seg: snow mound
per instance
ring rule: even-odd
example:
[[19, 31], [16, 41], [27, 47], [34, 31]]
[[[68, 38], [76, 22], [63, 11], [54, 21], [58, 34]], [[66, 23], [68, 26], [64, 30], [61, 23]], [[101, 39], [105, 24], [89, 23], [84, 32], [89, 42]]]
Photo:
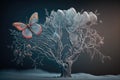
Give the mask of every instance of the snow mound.
[[13, 70], [3, 71], [4, 70], [0, 71], [0, 80], [90, 80], [88, 79], [97, 80], [120, 80], [120, 75], [107, 75], [97, 76], [89, 74], [83, 73], [72, 74], [72, 78], [61, 78], [57, 77], [61, 74], [55, 73], [51, 73], [41, 70], [37, 70], [39, 69], [35, 70], [29, 70], [17, 71]]

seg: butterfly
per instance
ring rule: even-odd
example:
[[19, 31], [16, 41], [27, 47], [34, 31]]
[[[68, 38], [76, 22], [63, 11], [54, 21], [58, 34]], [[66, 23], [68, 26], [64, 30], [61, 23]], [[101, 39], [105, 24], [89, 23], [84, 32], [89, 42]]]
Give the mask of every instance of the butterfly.
[[34, 12], [31, 16], [29, 20], [29, 24], [25, 24], [21, 22], [14, 22], [13, 25], [15, 27], [20, 31], [22, 31], [22, 33], [23, 37], [28, 39], [32, 38], [32, 34], [35, 33], [33, 34], [40, 35], [42, 33], [42, 29], [41, 25], [37, 24], [38, 20], [38, 13], [36, 12]]

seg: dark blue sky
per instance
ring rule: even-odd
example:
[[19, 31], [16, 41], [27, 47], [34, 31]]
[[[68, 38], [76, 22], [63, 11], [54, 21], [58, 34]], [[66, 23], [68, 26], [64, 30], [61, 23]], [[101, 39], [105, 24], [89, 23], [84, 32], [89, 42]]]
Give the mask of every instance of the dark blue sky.
[[[112, 60], [108, 61], [105, 61], [105, 63], [101, 63], [100, 61], [96, 59], [92, 61], [90, 61], [90, 58], [85, 54], [81, 54], [81, 56], [77, 62], [73, 64], [73, 72], [83, 72], [95, 74], [120, 74], [120, 62], [119, 64], [120, 58], [120, 16], [120, 8], [119, 1], [113, 1], [113, 2], [108, 0], [104, 1], [105, 0], [25, 0], [3, 0], [4, 2], [1, 1], [0, 4], [0, 35], [1, 33], [0, 42], [0, 69], [15, 69], [22, 68], [17, 65], [16, 65], [10, 61], [13, 57], [12, 55], [12, 51], [5, 46], [12, 44], [11, 43], [12, 41], [12, 37], [11, 37], [9, 32], [8, 29], [14, 29], [14, 27], [12, 25], [13, 22], [18, 21], [25, 22], [26, 24], [26, 16], [28, 20], [29, 18], [33, 12], [38, 12], [39, 14], [39, 22], [42, 23], [45, 21], [45, 8], [50, 12], [51, 10], [64, 9], [69, 9], [70, 7], [74, 7], [77, 11], [81, 11], [83, 9], [89, 11], [93, 11], [98, 10], [98, 11], [100, 14], [100, 16], [98, 16], [99, 19], [103, 21], [103, 23], [99, 25], [100, 26], [96, 29], [100, 32], [101, 35], [105, 37], [105, 43], [101, 50], [103, 53], [103, 54], [111, 56]], [[45, 70], [52, 71], [57, 71], [58, 68], [54, 67], [56, 65], [51, 65], [49, 62], [45, 65], [40, 68], [44, 68]], [[27, 65], [26, 69], [28, 67]]]

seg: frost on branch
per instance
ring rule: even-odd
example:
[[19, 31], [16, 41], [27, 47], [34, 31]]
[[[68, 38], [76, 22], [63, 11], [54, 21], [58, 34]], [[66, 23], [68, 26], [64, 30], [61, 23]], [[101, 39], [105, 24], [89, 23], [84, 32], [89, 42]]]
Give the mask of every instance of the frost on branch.
[[[100, 46], [104, 44], [103, 40], [105, 38], [100, 36], [94, 26], [94, 29], [93, 26], [97, 24], [97, 15], [92, 12], [88, 12], [84, 11], [83, 13], [78, 12], [73, 8], [71, 8], [67, 10], [62, 10], [58, 9], [57, 11], [51, 11], [51, 13], [49, 14], [47, 13], [46, 21], [42, 25], [43, 31], [41, 35], [39, 36], [34, 35], [32, 39], [24, 39], [21, 34], [22, 33], [15, 30], [11, 30], [11, 36], [12, 34], [14, 38], [13, 43], [13, 45], [15, 60], [18, 63], [20, 63], [24, 61], [24, 58], [28, 57], [33, 61], [34, 65], [41, 63], [41, 62], [44, 58], [45, 57], [59, 64], [63, 69], [63, 71], [68, 71], [70, 75], [71, 70], [66, 70], [66, 67], [64, 66], [68, 66], [68, 68], [70, 64], [72, 67], [72, 63], [77, 60], [80, 54], [83, 53], [89, 53], [91, 58], [93, 59], [95, 56], [95, 55], [99, 55], [99, 56], [102, 61], [107, 57], [109, 58], [108, 56], [104, 56], [99, 50]], [[65, 76], [65, 73], [64, 73], [60, 76]], [[68, 76], [70, 76], [69, 74]]]
[[59, 27], [67, 31], [69, 40], [70, 40], [70, 42], [69, 47], [70, 45], [69, 51], [70, 51], [68, 55], [68, 56], [70, 56], [65, 59], [76, 60], [75, 58], [77, 58], [76, 56], [80, 54], [81, 52], [85, 52], [89, 53], [91, 58], [93, 59], [93, 57], [97, 54], [99, 55], [102, 61], [103, 61], [103, 60], [106, 56], [103, 55], [99, 50], [100, 46], [104, 44], [103, 39], [104, 41], [104, 37], [101, 37], [98, 33], [94, 27], [93, 29], [93, 25], [96, 25], [97, 23], [97, 15], [92, 12], [88, 12], [84, 11], [83, 13], [77, 12], [76, 11], [74, 8], [71, 8], [67, 10], [57, 10], [57, 12], [53, 11], [51, 12], [50, 16], [46, 18], [46, 24], [50, 24], [55, 28], [59, 28]]

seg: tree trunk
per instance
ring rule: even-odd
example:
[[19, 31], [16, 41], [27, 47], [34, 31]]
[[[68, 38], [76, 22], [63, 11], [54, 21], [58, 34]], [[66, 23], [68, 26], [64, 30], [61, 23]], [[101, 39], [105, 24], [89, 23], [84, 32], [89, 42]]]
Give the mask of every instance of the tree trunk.
[[71, 71], [72, 65], [72, 61], [68, 61], [66, 62], [62, 65], [61, 76], [59, 77], [71, 77]]

